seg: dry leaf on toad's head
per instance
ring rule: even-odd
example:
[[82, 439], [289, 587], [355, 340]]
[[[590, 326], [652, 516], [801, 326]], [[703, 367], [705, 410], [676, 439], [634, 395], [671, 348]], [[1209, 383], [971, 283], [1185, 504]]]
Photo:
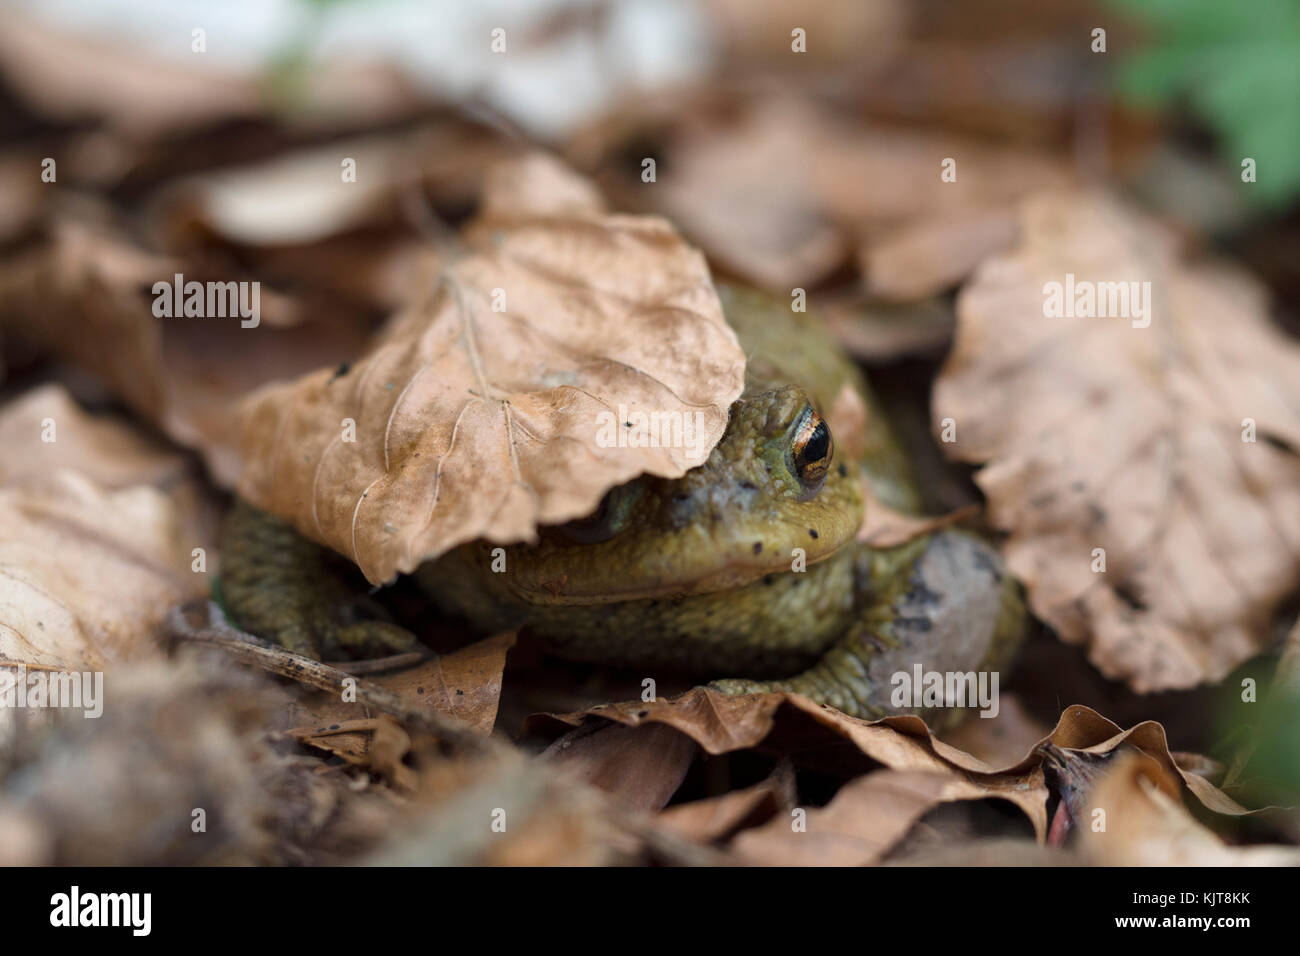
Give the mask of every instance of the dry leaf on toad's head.
[[[486, 187], [485, 214], [468, 230], [469, 252], [447, 268], [430, 300], [397, 317], [374, 347], [341, 376], [329, 369], [252, 395], [244, 406], [245, 496], [354, 560], [372, 582], [383, 582], [460, 543], [480, 537], [502, 542], [532, 539], [537, 524], [567, 521], [593, 511], [606, 490], [644, 472], [675, 478], [702, 461], [723, 433], [730, 405], [742, 390], [744, 355], [725, 321], [704, 260], [662, 220], [606, 214], [579, 199], [587, 190], [549, 160], [534, 157], [500, 169]], [[680, 423], [679, 440], [661, 441], [651, 428], [664, 421]], [[513, 192], [509, 210], [497, 198], [506, 187]]]
[[[1053, 195], [1027, 202], [1022, 214], [1023, 243], [1014, 254], [987, 262], [960, 294], [956, 345], [934, 388], [933, 420], [953, 420], [957, 439], [942, 446], [954, 457], [986, 465], [975, 479], [988, 497], [992, 522], [1012, 534], [1004, 547], [1010, 568], [1026, 585], [1032, 609], [1070, 642], [1088, 642], [1090, 658], [1104, 673], [1142, 692], [1188, 687], [1220, 677], [1258, 650], [1276, 603], [1300, 582], [1300, 351], [1271, 325], [1257, 287], [1227, 269], [1180, 265], [1162, 233], [1101, 196]], [[1048, 317], [1048, 296], [1072, 284], [1077, 297], [1105, 282], [1132, 294], [1124, 317]]]

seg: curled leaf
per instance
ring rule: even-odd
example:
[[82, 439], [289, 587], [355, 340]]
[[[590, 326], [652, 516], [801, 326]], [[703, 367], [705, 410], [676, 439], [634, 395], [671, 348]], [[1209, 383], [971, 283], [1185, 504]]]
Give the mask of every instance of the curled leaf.
[[[644, 472], [674, 478], [704, 459], [725, 428], [729, 406], [742, 389], [744, 355], [725, 321], [704, 260], [659, 219], [611, 215], [567, 199], [561, 211], [542, 200], [562, 173], [536, 157], [509, 169], [486, 188], [487, 213], [468, 230], [469, 252], [446, 269], [428, 298], [396, 318], [373, 348], [345, 370], [327, 369], [250, 396], [243, 409], [245, 470], [239, 488], [248, 499], [293, 521], [300, 530], [354, 560], [372, 582], [385, 581], [462, 542], [480, 538], [503, 542], [533, 539], [537, 524], [568, 521], [593, 511], [606, 490]], [[502, 214], [495, 190], [517, 181], [541, 183], [537, 192], [517, 190], [510, 210]], [[676, 432], [655, 429], [663, 421], [681, 425]]]
[[[1023, 242], [1013, 254], [986, 262], [959, 297], [956, 343], [934, 389], [935, 428], [956, 430], [942, 446], [954, 458], [986, 464], [975, 479], [988, 497], [992, 523], [1011, 533], [1004, 550], [1010, 567], [1025, 584], [1033, 611], [1069, 642], [1086, 643], [1094, 665], [1140, 692], [1182, 688], [1217, 679], [1260, 649], [1274, 608], [1300, 581], [1300, 349], [1269, 323], [1265, 299], [1253, 283], [1226, 268], [1188, 265], [1178, 261], [1165, 234], [1105, 197], [1056, 193], [1026, 203], [1021, 219]], [[1069, 311], [1048, 306], [1055, 293], [1070, 297]], [[1101, 289], [1089, 311], [1086, 295]]]
[[1094, 864], [1109, 866], [1300, 866], [1300, 852], [1293, 846], [1270, 846], [1230, 847], [1188, 812], [1154, 761], [1142, 754], [1126, 753], [1119, 755], [1093, 791], [1085, 822], [1078, 831], [1085, 856]]

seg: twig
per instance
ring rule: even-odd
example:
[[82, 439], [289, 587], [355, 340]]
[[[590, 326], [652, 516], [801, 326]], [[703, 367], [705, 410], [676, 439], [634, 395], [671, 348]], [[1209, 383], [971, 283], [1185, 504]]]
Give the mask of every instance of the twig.
[[[218, 608], [210, 602], [203, 602], [208, 623], [197, 627], [188, 619], [187, 610], [198, 610], [195, 603], [173, 608], [166, 620], [167, 632], [177, 640], [218, 647], [241, 663], [332, 693], [341, 694], [350, 687], [354, 690], [356, 702], [391, 715], [410, 727], [428, 732], [469, 751], [477, 753], [496, 753], [511, 749], [496, 739], [479, 734], [462, 721], [449, 716], [411, 708], [397, 695], [334, 666], [296, 654], [241, 631], [222, 622]], [[385, 667], [391, 667], [394, 660], [412, 655], [404, 654], [382, 660]]]

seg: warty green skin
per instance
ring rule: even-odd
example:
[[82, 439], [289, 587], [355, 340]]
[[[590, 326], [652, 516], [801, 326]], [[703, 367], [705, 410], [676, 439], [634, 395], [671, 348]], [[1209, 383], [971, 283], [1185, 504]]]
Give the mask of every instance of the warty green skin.
[[[1020, 590], [989, 543], [961, 531], [940, 531], [889, 551], [866, 548], [854, 539], [863, 519], [863, 480], [876, 499], [896, 510], [915, 510], [917, 498], [903, 457], [856, 367], [831, 342], [815, 319], [749, 292], [721, 288], [724, 310], [747, 355], [746, 390], [732, 408], [726, 432], [705, 463], [676, 480], [643, 476], [613, 491], [593, 520], [540, 530], [537, 543], [500, 546], [475, 541], [419, 568], [417, 578], [443, 610], [464, 617], [486, 633], [525, 625], [566, 658], [708, 675], [745, 674], [712, 685], [731, 694], [790, 689], [859, 717], [913, 711], [890, 702], [891, 675], [914, 669], [972, 672], [1007, 667], [1025, 627]], [[287, 524], [241, 503], [226, 521], [221, 589], [225, 605], [244, 628], [314, 657], [405, 646], [413, 640], [356, 595], [341, 559], [298, 536]], [[827, 416], [845, 387], [855, 390], [868, 412], [861, 456], [834, 456], [820, 491], [801, 480], [792, 449], [814, 411]], [[800, 555], [807, 570], [791, 570]]]

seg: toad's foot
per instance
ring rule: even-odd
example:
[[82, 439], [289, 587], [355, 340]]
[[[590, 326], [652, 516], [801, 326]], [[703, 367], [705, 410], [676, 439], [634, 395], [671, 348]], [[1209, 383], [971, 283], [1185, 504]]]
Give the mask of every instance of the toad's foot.
[[[788, 679], [765, 681], [737, 679], [717, 681], [710, 686], [729, 694], [787, 691], [801, 694], [853, 716], [873, 719], [892, 714], [919, 713], [938, 725], [959, 717], [964, 707], [996, 708], [1000, 669], [1009, 664], [1024, 634], [1025, 612], [1018, 584], [1006, 572], [1000, 556], [986, 541], [962, 531], [943, 531], [888, 551], [864, 551], [860, 564], [861, 611], [856, 622], [809, 670]], [[926, 684], [932, 687], [937, 673], [945, 691], [939, 699], [925, 696]], [[948, 687], [961, 691], [961, 698], [948, 696]], [[872, 582], [896, 582], [876, 589]], [[919, 668], [922, 686], [916, 686]]]

